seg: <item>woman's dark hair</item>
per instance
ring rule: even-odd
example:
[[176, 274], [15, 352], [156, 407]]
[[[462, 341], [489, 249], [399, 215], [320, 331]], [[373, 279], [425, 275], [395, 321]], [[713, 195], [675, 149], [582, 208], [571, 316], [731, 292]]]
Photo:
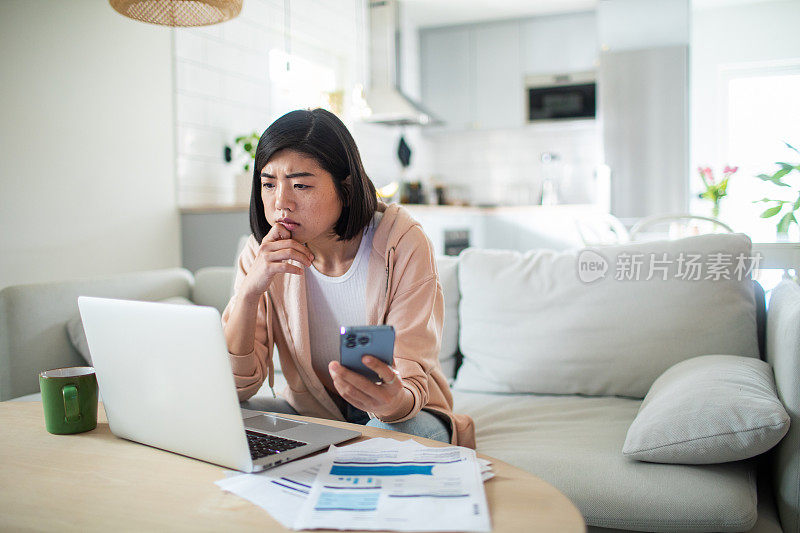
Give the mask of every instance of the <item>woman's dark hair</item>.
[[377, 197], [375, 187], [364, 170], [358, 149], [352, 136], [340, 119], [327, 110], [317, 108], [313, 110], [298, 110], [287, 113], [272, 123], [261, 136], [256, 151], [250, 206], [250, 228], [259, 244], [272, 227], [266, 219], [261, 194], [261, 171], [275, 153], [284, 149], [296, 151], [314, 158], [322, 168], [332, 175], [335, 187], [343, 207], [341, 215], [333, 227], [340, 240], [349, 240], [356, 236], [371, 220], [377, 207]]

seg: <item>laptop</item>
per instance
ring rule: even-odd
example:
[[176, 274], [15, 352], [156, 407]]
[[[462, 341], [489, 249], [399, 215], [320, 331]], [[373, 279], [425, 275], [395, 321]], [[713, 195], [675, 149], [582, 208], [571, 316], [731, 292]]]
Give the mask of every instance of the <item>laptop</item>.
[[359, 436], [360, 432], [307, 422], [240, 408], [219, 312], [211, 307], [120, 300], [80, 296], [78, 304], [110, 429], [115, 436], [244, 472], [255, 472], [296, 459]]

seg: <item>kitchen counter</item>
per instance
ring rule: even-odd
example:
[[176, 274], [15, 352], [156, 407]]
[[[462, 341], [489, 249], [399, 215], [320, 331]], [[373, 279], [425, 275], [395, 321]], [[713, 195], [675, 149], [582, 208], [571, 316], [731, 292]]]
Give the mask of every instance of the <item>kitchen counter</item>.
[[[462, 213], [499, 213], [504, 212], [511, 213], [529, 210], [535, 210], [539, 212], [562, 212], [566, 210], [571, 211], [584, 211], [588, 210], [599, 211], [599, 207], [589, 204], [570, 204], [550, 206], [534, 205], [513, 206], [487, 205], [473, 205], [469, 206], [424, 204], [401, 204], [413, 212]], [[229, 205], [203, 205], [183, 207], [179, 207], [179, 213], [184, 214], [224, 213], [249, 212], [249, 204], [231, 204]]]
[[226, 213], [249, 212], [249, 204], [212, 205], [203, 205], [183, 207], [179, 207], [179, 214], [198, 214], [221, 213]]
[[[522, 251], [537, 248], [563, 249], [583, 245], [577, 221], [601, 221], [605, 213], [595, 205], [519, 206], [445, 206], [420, 204], [403, 204], [420, 223], [430, 239], [437, 254], [457, 254], [459, 250], [467, 246], [518, 250]], [[204, 266], [225, 266], [233, 264], [239, 237], [250, 232], [249, 219], [249, 204], [196, 206], [180, 208], [183, 266], [193, 271]]]
[[524, 251], [536, 248], [565, 249], [583, 245], [583, 240], [579, 228], [579, 221], [592, 225], [602, 224], [606, 214], [598, 206], [573, 204], [550, 206], [533, 205], [525, 206], [464, 206], [404, 205], [415, 219], [419, 221], [431, 240], [437, 254], [455, 254], [466, 245], [476, 247]]

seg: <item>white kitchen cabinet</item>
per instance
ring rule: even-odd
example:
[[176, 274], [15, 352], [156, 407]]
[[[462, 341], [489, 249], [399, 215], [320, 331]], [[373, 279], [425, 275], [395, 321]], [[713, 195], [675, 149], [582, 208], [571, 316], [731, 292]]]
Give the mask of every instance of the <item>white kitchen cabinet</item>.
[[443, 131], [462, 130], [472, 127], [474, 120], [474, 62], [471, 57], [472, 41], [471, 31], [464, 27], [420, 31], [421, 62], [421, 91], [423, 104], [435, 115], [446, 124], [435, 129]]
[[539, 17], [525, 20], [521, 23], [522, 54], [521, 61], [524, 74], [565, 74], [575, 72], [591, 71], [597, 69], [598, 53], [597, 22], [595, 12], [588, 12]]
[[431, 240], [436, 254], [441, 255], [445, 253], [445, 240], [448, 231], [468, 231], [470, 247], [512, 250], [524, 252], [534, 249], [545, 249], [560, 250], [583, 247], [583, 243], [577, 225], [578, 220], [593, 221], [603, 214], [597, 207], [588, 205], [536, 206], [503, 207], [493, 208], [418, 205], [405, 205], [414, 219], [418, 221]]
[[432, 128], [433, 132], [499, 128], [520, 126], [524, 124], [524, 86], [522, 73], [520, 69], [520, 43], [519, 22], [512, 21], [423, 30], [420, 34], [422, 97], [423, 104], [434, 114], [445, 122], [443, 126]]
[[530, 74], [563, 74], [596, 70], [598, 51], [595, 12], [582, 13], [420, 30], [421, 91], [423, 104], [447, 124], [427, 129], [427, 133], [480, 129], [513, 128], [525, 125], [526, 96], [524, 78]]
[[486, 237], [485, 227], [486, 221], [483, 211], [477, 208], [444, 207], [424, 205], [407, 205], [403, 206], [410, 211], [412, 217], [419, 222], [431, 241], [437, 255], [445, 255], [445, 248], [446, 234], [451, 231], [466, 232], [468, 236], [470, 246], [480, 246], [485, 247]]
[[516, 21], [480, 25], [473, 28], [475, 79], [474, 129], [482, 129], [519, 127], [524, 125], [524, 101], [525, 93], [520, 61], [520, 23]]

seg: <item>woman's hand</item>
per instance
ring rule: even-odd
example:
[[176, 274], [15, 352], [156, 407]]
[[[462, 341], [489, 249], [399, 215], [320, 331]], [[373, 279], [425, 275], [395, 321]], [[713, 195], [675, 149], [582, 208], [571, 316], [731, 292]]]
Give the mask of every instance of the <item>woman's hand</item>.
[[246, 277], [243, 286], [244, 295], [259, 299], [267, 289], [275, 275], [279, 273], [301, 274], [303, 269], [287, 261], [294, 260], [309, 268], [313, 260], [313, 254], [303, 245], [296, 241], [291, 239], [291, 232], [280, 223], [276, 223], [262, 240], [261, 244], [256, 253], [255, 260]]
[[[408, 402], [410, 393], [402, 386], [402, 379], [397, 370], [391, 367], [374, 357], [367, 355], [362, 358], [362, 362], [369, 368], [376, 372], [383, 382], [378, 384], [374, 383], [367, 378], [347, 368], [335, 361], [329, 362], [329, 369], [335, 388], [344, 399], [354, 406], [364, 411], [373, 413], [379, 417], [385, 417], [399, 411], [405, 402]], [[410, 398], [408, 409], [410, 410], [414, 399]]]

